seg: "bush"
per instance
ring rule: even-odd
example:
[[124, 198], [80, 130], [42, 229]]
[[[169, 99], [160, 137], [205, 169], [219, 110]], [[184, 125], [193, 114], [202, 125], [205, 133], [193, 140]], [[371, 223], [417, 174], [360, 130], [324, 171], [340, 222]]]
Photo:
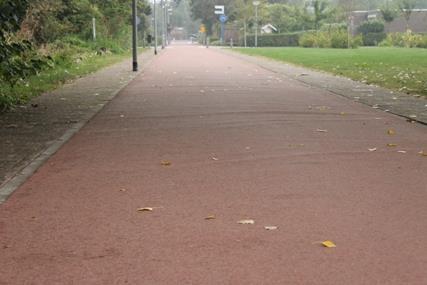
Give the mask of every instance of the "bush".
[[[300, 36], [299, 45], [302, 47], [311, 48], [315, 47], [322, 48], [347, 48], [349, 43], [348, 42], [348, 33], [342, 29], [337, 30], [326, 31], [314, 32], [307, 32]], [[361, 45], [361, 37], [350, 38], [350, 48], [356, 48]]]
[[404, 33], [392, 33], [388, 34], [386, 38], [380, 43], [380, 46], [395, 47], [421, 48], [427, 48], [427, 35], [417, 34], [412, 33], [411, 31], [408, 31]]
[[384, 32], [384, 24], [382, 21], [374, 20], [369, 20], [371, 21], [366, 21], [359, 26], [358, 31], [360, 33], [364, 35], [371, 33], [380, 33]]
[[317, 40], [316, 33], [311, 32], [307, 32], [302, 35], [299, 40], [299, 46], [307, 48], [316, 47], [317, 47]]
[[384, 32], [384, 23], [381, 21], [375, 20], [371, 20], [363, 23], [359, 26], [358, 31], [358, 32], [362, 34], [363, 38], [363, 45], [368, 46], [376, 46], [380, 43], [386, 38], [386, 34]]
[[[298, 46], [299, 41], [300, 33], [289, 33], [287, 34], [264, 34], [258, 35], [258, 46], [261, 47], [277, 47]], [[250, 35], [248, 36], [247, 37], [247, 45], [250, 46], [255, 46], [255, 37], [254, 35]], [[243, 45], [243, 42], [239, 44]]]
[[385, 39], [387, 35], [385, 33], [381, 32], [382, 33], [370, 33], [363, 35], [363, 45], [366, 46], [376, 46], [380, 43]]

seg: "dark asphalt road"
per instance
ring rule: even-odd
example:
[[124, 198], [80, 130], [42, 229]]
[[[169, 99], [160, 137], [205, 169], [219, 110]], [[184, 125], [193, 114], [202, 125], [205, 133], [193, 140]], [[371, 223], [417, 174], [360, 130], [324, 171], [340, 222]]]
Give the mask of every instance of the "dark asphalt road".
[[[0, 284], [427, 284], [427, 157], [418, 153], [423, 150], [427, 152], [427, 128], [348, 100], [320, 89], [313, 88], [211, 49], [175, 45], [164, 51], [126, 88], [59, 151], [0, 208]], [[324, 248], [318, 243], [325, 240], [335, 241], [337, 248]], [[255, 225], [236, 224], [241, 219], [254, 219]], [[154, 207], [153, 212], [137, 212], [139, 207]], [[276, 231], [266, 231], [263, 226], [279, 226]], [[164, 166], [161, 161], [169, 161], [172, 165]], [[214, 214], [216, 219], [204, 220]]]

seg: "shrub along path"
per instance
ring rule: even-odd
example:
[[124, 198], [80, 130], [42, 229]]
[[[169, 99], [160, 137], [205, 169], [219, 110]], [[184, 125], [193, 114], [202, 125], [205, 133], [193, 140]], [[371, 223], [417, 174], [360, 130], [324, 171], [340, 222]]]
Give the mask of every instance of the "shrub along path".
[[[17, 173], [35, 159], [40, 157], [49, 147], [57, 145], [65, 139], [64, 135], [69, 136], [76, 131], [96, 113], [109, 101], [113, 98], [116, 92], [136, 76], [131, 70], [131, 63], [128, 59], [117, 64], [103, 69], [95, 73], [65, 85], [54, 91], [46, 93], [32, 100], [26, 105], [18, 107], [14, 110], [0, 114], [0, 186], [11, 179]], [[145, 65], [151, 57], [151, 50], [142, 54], [142, 61]], [[5, 198], [0, 194], [0, 201]]]

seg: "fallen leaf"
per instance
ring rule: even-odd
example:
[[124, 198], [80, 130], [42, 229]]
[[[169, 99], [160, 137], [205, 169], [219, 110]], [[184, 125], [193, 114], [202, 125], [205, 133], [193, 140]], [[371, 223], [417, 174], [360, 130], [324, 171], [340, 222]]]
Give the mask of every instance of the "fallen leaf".
[[212, 157], [212, 160], [217, 161], [219, 161], [219, 159], [215, 157]]
[[387, 146], [390, 147], [395, 147], [398, 145], [394, 143], [388, 143]]
[[334, 244], [335, 243], [329, 240], [326, 241], [322, 242], [322, 245], [325, 247], [330, 248], [334, 248], [337, 246]]
[[206, 217], [205, 216], [205, 220], [212, 220], [217, 218], [213, 215], [211, 215]]
[[340, 116], [341, 115], [343, 116], [347, 114], [344, 112], [340, 112]]
[[289, 147], [295, 147], [295, 148], [299, 147], [303, 147], [306, 145], [304, 144], [290, 144]]
[[408, 117], [413, 118], [417, 118], [417, 115], [411, 115]]
[[270, 230], [276, 230], [279, 228], [276, 226], [265, 226], [264, 229], [272, 231]]
[[161, 161], [161, 165], [164, 166], [170, 166], [171, 164], [171, 162], [169, 161]]
[[125, 116], [124, 115], [120, 115], [120, 118], [124, 118]]
[[16, 124], [9, 124], [11, 125], [6, 125], [5, 128], [18, 128], [18, 125]]
[[368, 150], [371, 152], [377, 151], [377, 148], [369, 148]]
[[325, 129], [318, 129], [315, 131], [319, 132], [323, 132], [324, 133], [329, 132]]
[[155, 209], [151, 207], [144, 207], [142, 208], [138, 208], [137, 211], [140, 212], [151, 212]]
[[396, 130], [390, 129], [387, 131], [388, 136], [389, 135], [395, 135], [396, 132], [394, 131]]
[[419, 154], [423, 156], [427, 156], [427, 152], [423, 151], [420, 151]]
[[406, 152], [408, 151], [401, 150], [396, 152], [404, 154], [408, 153]]
[[253, 220], [247, 219], [249, 220], [241, 220], [236, 223], [240, 224], [255, 224], [255, 221]]
[[122, 188], [118, 191], [122, 192], [126, 192], [127, 190], [124, 188]]

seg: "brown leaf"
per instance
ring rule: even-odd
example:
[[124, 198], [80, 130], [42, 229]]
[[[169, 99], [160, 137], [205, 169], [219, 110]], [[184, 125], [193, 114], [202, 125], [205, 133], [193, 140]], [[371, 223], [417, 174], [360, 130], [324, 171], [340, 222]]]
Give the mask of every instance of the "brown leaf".
[[161, 165], [164, 166], [170, 166], [172, 163], [169, 161], [163, 160], [165, 161], [161, 161]]
[[277, 230], [279, 228], [276, 226], [266, 226], [263, 228], [270, 231], [274, 230]]
[[215, 215], [212, 215], [205, 217], [205, 220], [212, 220], [216, 219]]
[[236, 223], [240, 224], [255, 224], [255, 221], [250, 219], [245, 219], [247, 220], [241, 220]]
[[330, 248], [334, 248], [336, 247], [335, 243], [329, 240], [322, 242], [322, 245], [325, 247]]
[[138, 208], [137, 211], [140, 212], [151, 212], [155, 209], [151, 207], [144, 207], [142, 208]]
[[389, 135], [395, 135], [396, 132], [394, 131], [396, 130], [390, 129], [387, 131], [388, 136]]

